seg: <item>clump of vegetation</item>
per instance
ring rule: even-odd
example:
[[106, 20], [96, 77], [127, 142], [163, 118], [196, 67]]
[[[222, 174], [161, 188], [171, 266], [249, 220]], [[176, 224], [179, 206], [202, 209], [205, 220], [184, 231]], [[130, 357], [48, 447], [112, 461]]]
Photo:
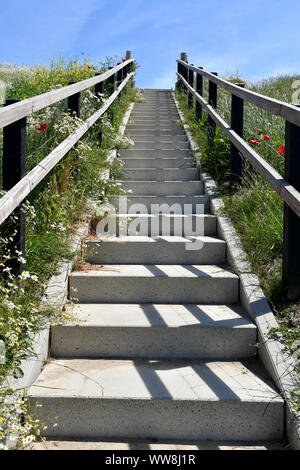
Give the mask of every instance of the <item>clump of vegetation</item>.
[[[117, 132], [129, 103], [135, 100], [136, 90], [127, 84], [121, 95], [104, 116], [101, 122], [96, 123], [38, 186], [21, 208], [26, 214], [26, 252], [22, 253], [17, 250], [14, 241], [14, 225], [17, 217], [15, 213], [0, 228], [0, 447], [5, 448], [4, 440], [17, 440], [18, 446], [32, 442], [39, 433], [38, 424], [26, 415], [26, 405], [20, 396], [17, 409], [13, 407], [15, 393], [10, 387], [9, 377], [22, 378], [21, 362], [34, 354], [32, 347], [33, 336], [42, 326], [46, 320], [59, 313], [45, 305], [41, 305], [40, 299], [43, 297], [49, 278], [57, 272], [58, 264], [62, 259], [70, 259], [74, 256], [71, 250], [72, 235], [80, 223], [91, 199], [99, 201], [105, 200], [106, 194], [118, 193], [119, 188], [113, 178], [103, 178], [103, 171], [109, 169], [112, 175], [119, 173], [119, 163], [107, 163], [107, 157], [110, 150], [123, 145]], [[62, 102], [42, 110], [29, 117], [27, 121], [27, 171], [31, 170], [86, 119], [100, 107], [111, 91], [107, 85], [103, 95], [96, 95], [92, 89], [82, 92], [80, 119], [68, 112], [66, 102]], [[86, 58], [82, 60], [52, 61], [49, 66], [38, 66], [19, 69], [15, 67], [0, 67], [0, 79], [7, 81], [6, 96], [24, 99], [66, 85], [71, 81], [83, 80], [106, 70], [108, 66], [115, 65], [115, 59], [108, 59], [102, 64], [94, 63]], [[20, 276], [12, 274], [10, 266], [13, 258], [24, 263], [24, 270]], [[0, 136], [0, 150], [2, 155], [3, 135], [1, 131]], [[102, 145], [99, 141], [100, 132], [102, 133]], [[20, 423], [20, 414], [25, 417]], [[66, 313], [60, 312], [62, 319]]]

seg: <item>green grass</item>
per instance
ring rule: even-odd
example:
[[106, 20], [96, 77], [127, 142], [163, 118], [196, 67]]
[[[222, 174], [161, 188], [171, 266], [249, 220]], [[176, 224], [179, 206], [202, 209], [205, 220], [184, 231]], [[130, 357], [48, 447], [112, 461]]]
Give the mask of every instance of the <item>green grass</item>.
[[[112, 194], [118, 190], [113, 178], [104, 182], [100, 172], [110, 166], [111, 175], [118, 175], [119, 167], [117, 162], [108, 165], [106, 161], [109, 150], [122, 145], [117, 136], [117, 132], [129, 103], [135, 100], [136, 90], [128, 84], [124, 89], [121, 96], [110, 108], [103, 118], [103, 123], [96, 123], [30, 195], [23, 208], [26, 213], [26, 253], [16, 253], [14, 239], [10, 240], [14, 229], [15, 215], [2, 225], [0, 231], [0, 270], [2, 274], [0, 282], [0, 340], [6, 351], [5, 361], [0, 362], [0, 409], [10, 391], [5, 379], [11, 376], [22, 377], [21, 362], [32, 354], [32, 336], [41, 326], [45, 319], [59, 315], [64, 316], [64, 312], [57, 312], [40, 302], [50, 277], [57, 272], [58, 263], [64, 259], [71, 259], [74, 255], [71, 251], [71, 236], [81, 222], [82, 215], [86, 210], [89, 200], [105, 201], [106, 194]], [[85, 59], [80, 64], [77, 60], [52, 62], [49, 67], [42, 66], [24, 69], [8, 68], [4, 70], [0, 68], [0, 79], [4, 79], [8, 82], [7, 95], [25, 98], [65, 85], [70, 81], [82, 80], [106, 69], [108, 65], [114, 65], [113, 60], [108, 59], [104, 64], [95, 64]], [[61, 103], [47, 108], [29, 117], [27, 121], [27, 171], [31, 170], [61, 142], [81, 124], [81, 120], [67, 113], [66, 103]], [[0, 412], [0, 449], [2, 439], [13, 433], [12, 426], [17, 426], [17, 434], [27, 442], [34, 433], [33, 423], [28, 432], [18, 420], [19, 416], [15, 409], [10, 418]], [[84, 120], [99, 108], [109, 93], [108, 86], [103, 96], [96, 96], [92, 89], [82, 93], [81, 119]], [[11, 258], [20, 258], [20, 255], [26, 259], [25, 272], [22, 279], [11, 274], [8, 269]], [[100, 129], [103, 133], [103, 141], [100, 147], [98, 137]], [[39, 130], [41, 124], [47, 124], [47, 130]], [[2, 155], [2, 133], [0, 133], [0, 150]]]

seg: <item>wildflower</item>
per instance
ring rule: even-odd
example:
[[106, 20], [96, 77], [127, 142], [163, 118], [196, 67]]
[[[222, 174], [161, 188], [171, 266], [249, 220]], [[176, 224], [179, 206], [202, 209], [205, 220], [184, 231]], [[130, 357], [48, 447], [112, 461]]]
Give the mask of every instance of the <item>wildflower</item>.
[[49, 126], [45, 123], [41, 124], [40, 125], [37, 129], [38, 131], [42, 131], [50, 129], [49, 128]]
[[259, 130], [258, 133], [260, 135], [263, 133], [262, 130]]
[[21, 279], [26, 279], [30, 278], [30, 273], [27, 271], [23, 271], [21, 275], [20, 276]]
[[265, 141], [269, 140], [271, 137], [268, 135], [263, 135], [262, 139]]
[[279, 148], [278, 152], [276, 152], [280, 155], [284, 155], [285, 153], [285, 146], [283, 145], [282, 144]]
[[259, 144], [259, 140], [257, 139], [250, 139], [249, 141], [250, 145], [254, 145]]
[[38, 281], [38, 276], [36, 275], [31, 275], [31, 279], [35, 281]]

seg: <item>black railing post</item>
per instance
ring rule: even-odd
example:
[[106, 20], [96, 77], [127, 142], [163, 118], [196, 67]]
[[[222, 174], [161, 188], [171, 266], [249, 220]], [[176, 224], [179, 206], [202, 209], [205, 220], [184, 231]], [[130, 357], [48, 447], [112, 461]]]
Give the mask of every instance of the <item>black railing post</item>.
[[[115, 74], [112, 74], [108, 79], [108, 81], [110, 85], [110, 93], [112, 94], [115, 90]], [[109, 71], [110, 70], [114, 67], [109, 67]]]
[[[180, 91], [181, 87], [181, 81], [179, 77], [177, 77], [176, 84], [175, 86], [178, 91]], [[181, 75], [181, 65], [178, 61], [177, 66], [177, 73]]]
[[[286, 295], [288, 300], [296, 300], [300, 298], [300, 219], [285, 202], [284, 207], [283, 249], [283, 282], [286, 289]], [[300, 191], [300, 127], [287, 121], [285, 134], [285, 178], [296, 190]]]
[[103, 121], [102, 117], [98, 119], [98, 124], [100, 128], [98, 135], [98, 141], [100, 147], [102, 145], [103, 137]]
[[[239, 136], [243, 137], [244, 106], [244, 100], [241, 98], [232, 94], [231, 113], [231, 127]], [[241, 178], [243, 169], [243, 160], [238, 149], [231, 143], [230, 158], [230, 182], [232, 186], [241, 182]], [[235, 84], [244, 89], [244, 84], [240, 83]]]
[[[203, 96], [203, 77], [200, 73], [196, 73], [196, 91], [199, 95]], [[202, 116], [202, 108], [199, 102], [196, 99], [196, 118], [197, 120], [201, 120]], [[204, 67], [198, 67], [201, 69]]]
[[[208, 100], [209, 104], [210, 105], [215, 109], [217, 109], [217, 85], [209, 79], [209, 96]], [[216, 129], [216, 125], [213, 119], [209, 116], [208, 117], [208, 134], [210, 139], [213, 139], [215, 135]], [[217, 76], [218, 75], [215, 71], [211, 73]]]
[[[176, 84], [176, 88], [178, 91], [182, 91], [182, 83], [180, 78], [178, 77], [177, 76]], [[182, 66], [178, 61], [177, 66], [177, 70], [178, 74], [182, 75]]]
[[[181, 70], [181, 74], [186, 81], [188, 81], [188, 70], [186, 66], [182, 64], [181, 65], [182, 69]], [[180, 58], [183, 62], [188, 63], [187, 58], [187, 54], [184, 52], [182, 52], [180, 56]], [[186, 93], [186, 86], [182, 84], [182, 88], [185, 93]]]
[[[125, 72], [125, 76], [124, 78], [126, 78], [126, 76], [130, 73], [132, 68], [131, 69], [131, 64], [129, 64], [125, 67], [126, 71], [125, 69], [126, 74]], [[127, 51], [126, 52], [126, 57], [125, 55], [126, 60], [129, 60], [131, 58], [132, 54], [133, 53], [129, 50]]]
[[[3, 128], [3, 181], [2, 186], [5, 191], [12, 189], [26, 174], [26, 118], [23, 118]], [[7, 249], [14, 255], [16, 250], [22, 253], [22, 256], [25, 257], [25, 215], [20, 206], [13, 211], [17, 219], [14, 223], [13, 229], [15, 233], [11, 242], [7, 245]], [[21, 274], [24, 269], [23, 263], [18, 261], [14, 256], [8, 263], [12, 274], [17, 275]], [[16, 99], [6, 99], [5, 106], [13, 104], [21, 100]]]
[[[104, 81], [100, 82], [95, 85], [95, 94], [98, 95], [98, 94], [103, 95], [103, 87]], [[101, 73], [97, 73], [95, 74], [96, 76], [103, 75]]]
[[[73, 94], [74, 95], [68, 97], [68, 108], [72, 115], [75, 113], [75, 114], [79, 119], [80, 117], [80, 102], [81, 92], [80, 92]], [[77, 82], [72, 81], [68, 83], [70, 84], [69, 85], [75, 84]]]
[[[103, 95], [104, 91], [104, 81], [100, 82], [95, 85], [95, 94], [98, 95]], [[98, 137], [99, 144], [101, 147], [103, 138], [102, 127], [103, 123], [102, 118], [100, 118], [97, 123], [100, 127], [100, 132], [99, 130]], [[96, 73], [95, 76], [101, 75], [101, 73]]]
[[[194, 87], [194, 74], [193, 70], [189, 69], [188, 70], [188, 82], [190, 86]], [[190, 91], [188, 94], [188, 106], [191, 107], [193, 106], [193, 95]], [[189, 64], [192, 65], [194, 64]]]
[[[117, 73], [117, 87], [120, 85], [123, 79], [122, 78], [122, 69], [120, 69]], [[120, 64], [121, 63], [117, 64], [120, 65]]]

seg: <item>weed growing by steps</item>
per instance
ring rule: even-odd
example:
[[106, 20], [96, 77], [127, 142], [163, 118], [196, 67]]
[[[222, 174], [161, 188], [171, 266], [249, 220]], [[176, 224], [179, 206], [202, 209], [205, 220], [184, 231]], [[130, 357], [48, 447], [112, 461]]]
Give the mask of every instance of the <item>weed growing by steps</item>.
[[[289, 303], [285, 300], [284, 289], [281, 278], [282, 266], [283, 220], [283, 202], [277, 194], [246, 161], [242, 184], [232, 193], [229, 188], [230, 142], [217, 127], [215, 137], [210, 141], [207, 132], [207, 116], [203, 110], [203, 120], [197, 121], [195, 117], [195, 107], [188, 108], [186, 95], [176, 90], [176, 97], [201, 151], [201, 165], [216, 181], [225, 205], [226, 214], [229, 215], [240, 237], [251, 263], [253, 272], [257, 274], [266, 296], [270, 302], [280, 326], [272, 334], [283, 340], [299, 363], [300, 350], [299, 346], [300, 330], [300, 302]], [[284, 120], [259, 109], [253, 105], [245, 103], [244, 137], [279, 173], [284, 174], [284, 153], [281, 146], [284, 146], [285, 132], [285, 125]], [[247, 83], [247, 87], [259, 93], [288, 102], [292, 101], [293, 90], [292, 85], [293, 81], [300, 78], [296, 76], [285, 76], [262, 81], [255, 84]], [[226, 122], [230, 123], [231, 97], [227, 91], [218, 89], [218, 112], [224, 118]], [[204, 83], [204, 98], [208, 101], [208, 88], [205, 78]], [[241, 82], [240, 77], [230, 77], [230, 82]]]
[[[26, 414], [26, 404], [22, 401], [17, 411], [12, 404], [16, 401], [11, 386], [11, 380], [23, 377], [21, 362], [33, 356], [32, 343], [33, 336], [42, 326], [45, 320], [57, 315], [67, 319], [65, 312], [56, 312], [40, 302], [50, 277], [57, 272], [58, 263], [63, 259], [69, 259], [74, 256], [71, 250], [72, 235], [82, 222], [82, 216], [85, 212], [91, 199], [99, 201], [104, 200], [107, 193], [112, 194], [119, 190], [112, 177], [119, 173], [119, 163], [106, 161], [109, 151], [117, 147], [127, 146], [131, 143], [116, 134], [130, 102], [134, 101], [137, 91], [128, 84], [103, 118], [102, 123], [96, 123], [52, 171], [48, 177], [36, 188], [21, 208], [26, 214], [26, 253], [21, 253], [16, 250], [14, 243], [14, 225], [17, 216], [13, 214], [0, 230], [0, 270], [2, 274], [0, 284], [0, 447], [6, 448], [5, 442], [12, 440], [17, 442], [17, 446], [26, 445], [33, 441], [39, 433], [38, 424], [32, 421]], [[27, 172], [33, 168], [87, 118], [97, 110], [110, 92], [106, 89], [103, 96], [97, 95], [90, 89], [82, 93], [81, 120], [69, 114], [64, 103], [49, 107], [28, 117]], [[8, 95], [26, 98], [65, 85], [70, 81], [82, 80], [106, 69], [108, 65], [114, 65], [114, 61], [108, 58], [105, 64], [95, 64], [85, 58], [81, 63], [77, 59], [69, 62], [64, 61], [52, 62], [49, 67], [44, 66], [18, 70], [5, 74], [0, 67], [0, 78], [8, 81]], [[10, 264], [12, 259], [21, 260], [24, 264], [24, 270], [21, 276], [11, 275]], [[101, 147], [99, 141], [100, 130], [103, 136]], [[0, 138], [0, 147], [2, 147], [2, 132]], [[26, 415], [21, 424], [19, 418]], [[111, 177], [106, 173], [111, 170]]]

